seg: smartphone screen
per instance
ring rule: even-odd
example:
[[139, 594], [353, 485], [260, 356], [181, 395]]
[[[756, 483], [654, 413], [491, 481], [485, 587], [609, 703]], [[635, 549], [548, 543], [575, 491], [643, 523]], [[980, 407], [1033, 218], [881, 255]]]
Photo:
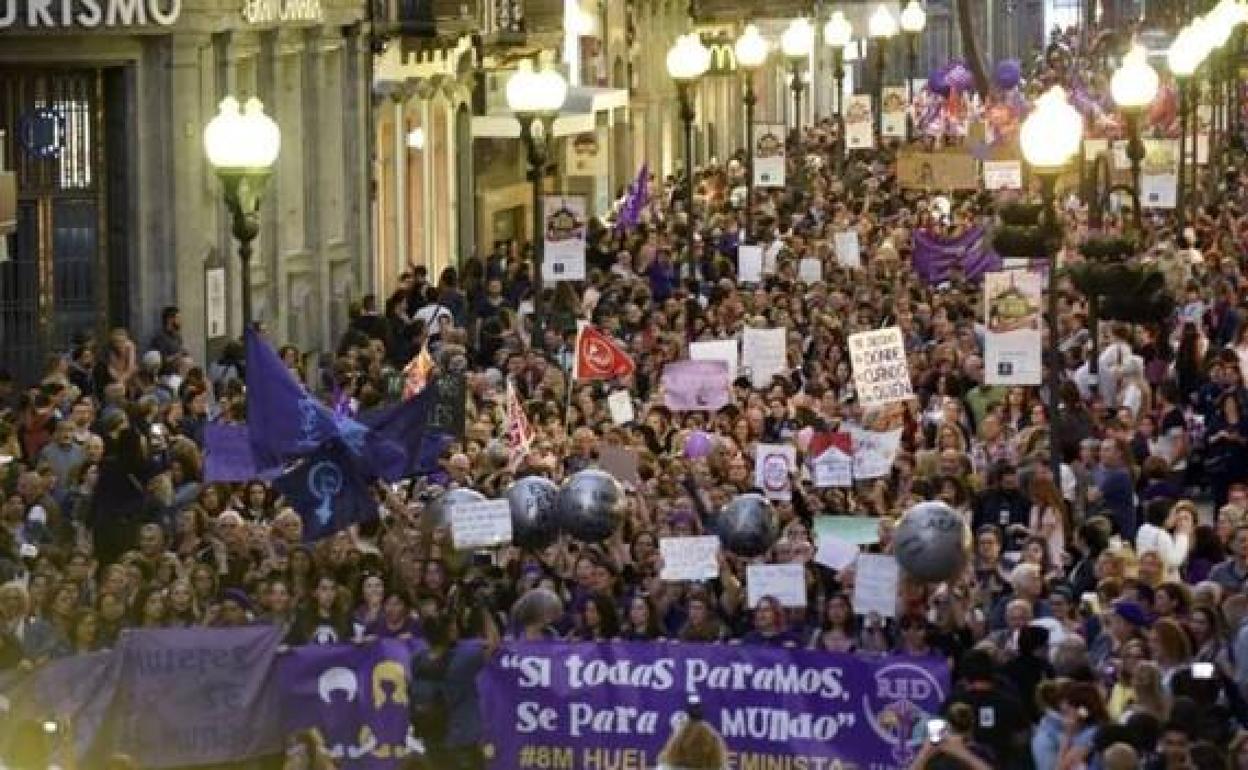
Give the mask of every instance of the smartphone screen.
[[944, 740], [948, 733], [948, 724], [946, 720], [940, 719], [932, 719], [927, 721], [926, 726], [928, 740], [934, 744], [939, 744]]

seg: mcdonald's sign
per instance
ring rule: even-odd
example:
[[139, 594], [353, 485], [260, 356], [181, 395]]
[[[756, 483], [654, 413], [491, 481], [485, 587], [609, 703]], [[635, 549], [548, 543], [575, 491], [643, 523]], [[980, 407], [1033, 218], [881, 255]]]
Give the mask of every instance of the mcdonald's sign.
[[711, 61], [710, 66], [706, 74], [711, 76], [720, 75], [735, 75], [738, 69], [733, 41], [721, 39], [704, 40], [704, 45], [711, 51]]

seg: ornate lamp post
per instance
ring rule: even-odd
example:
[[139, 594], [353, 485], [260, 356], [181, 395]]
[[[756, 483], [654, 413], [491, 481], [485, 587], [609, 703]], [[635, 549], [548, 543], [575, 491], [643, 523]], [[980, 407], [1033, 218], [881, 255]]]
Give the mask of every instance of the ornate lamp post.
[[522, 139], [526, 147], [532, 195], [532, 230], [534, 262], [533, 286], [534, 290], [534, 328], [531, 343], [537, 349], [545, 349], [543, 325], [543, 273], [544, 251], [543, 192], [542, 185], [553, 137], [553, 123], [567, 96], [568, 85], [563, 75], [554, 69], [534, 70], [532, 62], [523, 60], [508, 80], [505, 93], [508, 105], [520, 125]]
[[1200, 44], [1196, 34], [1191, 27], [1185, 27], [1178, 34], [1168, 50], [1167, 55], [1169, 68], [1177, 83], [1179, 95], [1180, 145], [1178, 181], [1176, 195], [1176, 205], [1179, 231], [1181, 234], [1186, 225], [1187, 151], [1192, 102], [1191, 95], [1191, 78], [1207, 53]]
[[746, 175], [747, 195], [745, 209], [746, 225], [746, 240], [752, 243], [753, 233], [753, 222], [752, 211], [754, 192], [754, 111], [757, 99], [754, 89], [753, 79], [756, 71], [766, 60], [768, 53], [768, 44], [754, 24], [748, 24], [735, 43], [734, 48], [738, 66], [744, 74], [745, 89], [743, 99], [745, 110], [747, 161]]
[[686, 210], [688, 229], [687, 259], [692, 259], [694, 220], [693, 123], [696, 116], [690, 91], [691, 86], [706, 73], [710, 66], [711, 52], [704, 46], [696, 33], [690, 33], [679, 37], [667, 54], [666, 65], [669, 76], [676, 82], [685, 132], [686, 200]]
[[[1060, 87], [1053, 87], [1036, 101], [1032, 112], [1024, 121], [1020, 129], [1020, 143], [1023, 156], [1041, 181], [1043, 198], [1041, 226], [1049, 234], [1058, 235], [1060, 226], [1054, 204], [1056, 179], [1080, 150], [1083, 131], [1083, 117], [1067, 101], [1065, 93]], [[1046, 254], [1049, 263], [1048, 276], [1048, 309], [1049, 341], [1048, 400], [1050, 439], [1050, 467], [1055, 483], [1060, 483], [1061, 459], [1058, 454], [1056, 436], [1061, 376], [1056, 269], [1056, 254]]]
[[833, 13], [823, 30], [825, 43], [833, 50], [834, 77], [836, 84], [836, 113], [838, 120], [843, 120], [843, 86], [845, 74], [844, 65], [844, 56], [846, 47], [852, 42], [853, 34], [853, 27], [842, 11], [838, 10]]
[[875, 93], [874, 104], [875, 132], [878, 140], [882, 135], [882, 91], [884, 75], [884, 63], [885, 49], [890, 41], [898, 32], [897, 22], [887, 8], [882, 3], [871, 16], [868, 22], [868, 35], [875, 43]]
[[1159, 85], [1159, 78], [1155, 70], [1148, 64], [1146, 51], [1141, 45], [1135, 44], [1124, 58], [1121, 65], [1113, 74], [1110, 85], [1112, 97], [1126, 119], [1128, 138], [1127, 154], [1131, 164], [1133, 214], [1137, 231], [1142, 231], [1142, 217], [1140, 195], [1140, 165], [1144, 155], [1144, 147], [1140, 135], [1140, 119], [1145, 109], [1151, 104], [1157, 93]]
[[781, 49], [790, 66], [791, 73], [790, 86], [793, 94], [794, 112], [793, 130], [799, 134], [802, 126], [802, 91], [805, 85], [803, 78], [804, 64], [808, 61], [813, 49], [815, 32], [813, 27], [806, 18], [802, 17], [792, 20], [781, 36]]
[[232, 235], [238, 241], [241, 273], [242, 317], [245, 330], [252, 324], [251, 270], [252, 244], [259, 233], [260, 223], [259, 215], [264, 191], [280, 150], [280, 129], [274, 121], [264, 113], [263, 104], [253, 96], [243, 107], [234, 96], [228, 96], [221, 102], [218, 114], [205, 126], [203, 140], [207, 158], [222, 183], [225, 202], [232, 218]]
[[907, 97], [908, 101], [907, 118], [907, 137], [912, 136], [913, 131], [911, 111], [913, 107], [914, 97], [913, 87], [917, 63], [917, 45], [926, 26], [926, 14], [923, 8], [917, 0], [910, 0], [909, 4], [903, 10], [900, 17], [900, 24], [907, 46]]

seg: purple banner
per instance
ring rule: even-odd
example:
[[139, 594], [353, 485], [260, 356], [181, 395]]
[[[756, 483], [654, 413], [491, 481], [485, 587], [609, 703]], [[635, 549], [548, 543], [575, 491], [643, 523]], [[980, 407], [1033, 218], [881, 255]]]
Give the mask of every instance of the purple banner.
[[207, 483], [224, 482], [247, 482], [257, 478], [257, 471], [246, 425], [218, 423], [210, 423], [205, 426], [204, 477]]
[[661, 375], [665, 406], [672, 411], [717, 411], [731, 402], [731, 378], [727, 362], [720, 360], [687, 360], [668, 363]]
[[279, 705], [278, 691], [269, 684], [281, 632], [276, 627], [264, 625], [243, 628], [140, 630], [125, 631], [116, 653], [122, 660], [121, 686], [115, 712], [119, 721], [119, 747], [143, 768], [165, 768], [236, 761], [279, 752], [282, 744], [279, 720], [272, 718]]
[[925, 719], [937, 711], [950, 691], [948, 666], [938, 658], [882, 657], [878, 658], [758, 646], [645, 643], [566, 644], [556, 643], [516, 643], [507, 645], [478, 681], [487, 737], [493, 745], [493, 770], [524, 770], [536, 768], [652, 767], [692, 693], [700, 698], [704, 718], [723, 735], [733, 756], [731, 767], [835, 767], [837, 762], [875, 770], [907, 769], [919, 749]]
[[277, 671], [278, 688], [281, 692], [284, 727], [287, 732], [304, 728], [317, 728], [339, 767], [355, 770], [394, 770], [414, 748], [409, 740], [408, 673], [412, 656], [425, 646], [420, 640], [380, 639], [367, 645], [313, 645], [293, 649], [280, 658]]
[[946, 239], [936, 237], [927, 232], [919, 230], [914, 233], [914, 246], [912, 264], [914, 271], [929, 284], [937, 284], [949, 279], [951, 270], [955, 265], [960, 266], [965, 277], [969, 280], [979, 280], [984, 273], [1001, 269], [1001, 258], [991, 249], [984, 226], [976, 226], [956, 238]]

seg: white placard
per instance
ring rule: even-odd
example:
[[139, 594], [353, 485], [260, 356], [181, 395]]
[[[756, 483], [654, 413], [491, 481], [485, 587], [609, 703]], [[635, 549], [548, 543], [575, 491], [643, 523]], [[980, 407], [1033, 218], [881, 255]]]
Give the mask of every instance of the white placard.
[[746, 328], [743, 333], [742, 367], [748, 372], [754, 387], [764, 387], [770, 384], [773, 376], [787, 374], [786, 328], [768, 329]]
[[727, 363], [730, 375], [735, 379], [739, 365], [739, 342], [733, 339], [691, 342], [689, 348], [689, 359], [694, 360], [720, 360]]
[[466, 550], [492, 547], [510, 544], [513, 536], [510, 503], [504, 499], [454, 505], [450, 511], [452, 541], [456, 550]]
[[866, 615], [876, 613], [885, 618], [892, 618], [896, 616], [899, 570], [895, 557], [886, 555], [861, 554], [857, 560], [853, 598], [853, 605], [856, 614]]
[[705, 536], [660, 538], [659, 545], [662, 567], [660, 578], [665, 581], [698, 581], [715, 579], [719, 573], [720, 540], [716, 535]]
[[986, 273], [983, 282], [986, 331], [984, 368], [986, 385], [1040, 385], [1042, 376], [1042, 275], [1031, 270], [1012, 270]]
[[858, 333], [850, 336], [849, 343], [856, 395], [859, 405], [864, 409], [914, 398], [902, 334], [899, 327], [894, 327]]
[[799, 281], [809, 284], [817, 283], [823, 281], [823, 265], [820, 259], [812, 257], [807, 257], [800, 260], [798, 266], [798, 275]]
[[1174, 209], [1177, 205], [1177, 198], [1178, 178], [1177, 174], [1149, 174], [1140, 176], [1140, 205], [1146, 209]]
[[846, 426], [852, 437], [853, 447], [853, 474], [855, 479], [868, 479], [881, 478], [889, 475], [899, 447], [903, 432], [901, 428], [888, 431], [870, 431], [851, 425]]
[[823, 535], [819, 540], [817, 549], [814, 558], [816, 562], [835, 570], [841, 570], [850, 565], [859, 557], [859, 547], [854, 544], [834, 535]]
[[766, 444], [760, 443], [755, 445], [755, 484], [764, 491], [765, 496], [769, 499], [786, 501], [792, 499], [792, 473], [796, 468], [796, 449], [793, 445], [781, 444]]
[[543, 213], [544, 231], [544, 252], [542, 264], [542, 279], [548, 283], [585, 280], [586, 274], [586, 204], [584, 198], [577, 196], [545, 196]]
[[626, 390], [618, 390], [608, 395], [608, 406], [614, 425], [623, 425], [635, 421], [635, 413], [632, 398], [630, 392]]
[[811, 462], [813, 481], [815, 488], [844, 487], [852, 487], [854, 457], [833, 446], [828, 448]]
[[210, 340], [227, 335], [226, 321], [227, 315], [226, 290], [226, 267], [214, 267], [205, 271], [206, 335]]
[[803, 564], [782, 564], [780, 565], [748, 565], [747, 570], [747, 599], [750, 608], [755, 608], [763, 597], [771, 596], [778, 600], [783, 607], [806, 607], [805, 570]]
[[1002, 161], [983, 161], [983, 177], [985, 189], [990, 191], [1001, 190], [1018, 190], [1022, 188], [1022, 165], [1020, 161], [1014, 160], [1006, 160]]
[[853, 268], [861, 268], [861, 253], [858, 230], [851, 229], [836, 232], [833, 237], [834, 248], [839, 266]]
[[763, 274], [763, 248], [759, 245], [751, 245], [743, 244], [738, 246], [738, 279], [740, 283], [761, 283]]
[[754, 151], [753, 163], [754, 185], [761, 188], [770, 188], [785, 187], [786, 181], [785, 127], [781, 124], [755, 124]]

